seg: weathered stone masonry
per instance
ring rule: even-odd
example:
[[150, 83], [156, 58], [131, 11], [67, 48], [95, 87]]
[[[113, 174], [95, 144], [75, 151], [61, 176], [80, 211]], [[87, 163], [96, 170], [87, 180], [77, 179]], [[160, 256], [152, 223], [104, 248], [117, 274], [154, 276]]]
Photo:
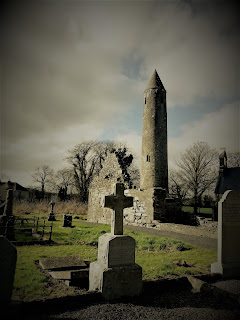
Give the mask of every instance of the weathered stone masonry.
[[144, 92], [144, 105], [143, 120], [142, 143], [141, 172], [141, 177], [140, 188], [144, 190], [149, 188], [158, 187], [168, 190], [168, 166], [167, 143], [167, 122], [166, 99], [166, 91], [156, 71], [155, 70]]

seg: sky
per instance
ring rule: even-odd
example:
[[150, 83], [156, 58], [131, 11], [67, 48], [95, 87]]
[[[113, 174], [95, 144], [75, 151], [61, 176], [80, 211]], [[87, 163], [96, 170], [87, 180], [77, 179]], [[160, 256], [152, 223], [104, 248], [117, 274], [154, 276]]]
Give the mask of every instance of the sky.
[[117, 1], [80, 1], [64, 0], [6, 1], [1, 14], [2, 45], [1, 58], [1, 119], [0, 123], [1, 137], [0, 179], [15, 181], [25, 186], [33, 185], [32, 174], [38, 166], [47, 165], [56, 170], [66, 167], [68, 152], [84, 140], [114, 140], [126, 142], [133, 152], [138, 163], [140, 163], [143, 105], [143, 93], [155, 68], [167, 91], [168, 135], [168, 150], [169, 168], [173, 167], [182, 152], [196, 141], [206, 141], [213, 148], [219, 149], [225, 147], [227, 152], [240, 152], [240, 103], [239, 54], [239, 9], [235, 2], [227, 1]]

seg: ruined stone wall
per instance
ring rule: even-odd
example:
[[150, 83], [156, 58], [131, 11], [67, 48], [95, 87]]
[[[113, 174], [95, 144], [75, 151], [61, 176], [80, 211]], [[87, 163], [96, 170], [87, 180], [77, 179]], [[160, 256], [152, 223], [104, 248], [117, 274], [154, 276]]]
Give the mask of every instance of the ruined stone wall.
[[143, 226], [147, 226], [147, 225], [152, 223], [156, 220], [163, 222], [167, 222], [167, 217], [170, 213], [169, 211], [175, 210], [175, 208], [169, 208], [167, 212], [166, 205], [166, 190], [161, 188], [150, 188], [146, 190], [135, 190], [133, 189], [125, 190], [125, 195], [128, 195], [134, 197], [134, 208], [129, 208], [124, 210], [124, 220], [126, 224], [139, 224]]
[[142, 140], [141, 176], [141, 180], [140, 185], [141, 189], [146, 189], [154, 187], [160, 187], [168, 189], [168, 166], [167, 143], [167, 123], [166, 100], [166, 90], [160, 87], [160, 88], [149, 89], [145, 90], [144, 99], [143, 127]]
[[112, 210], [108, 208], [104, 208], [104, 196], [107, 195], [112, 194], [114, 191], [115, 184], [108, 181], [107, 181], [101, 186], [103, 187], [95, 188], [91, 188], [89, 192], [88, 213], [88, 221], [90, 222], [103, 223], [110, 224], [111, 220], [111, 216]]
[[109, 154], [105, 161], [102, 169], [100, 172], [99, 176], [95, 178], [91, 184], [89, 191], [88, 204], [88, 222], [106, 223], [110, 223], [111, 221], [112, 210], [108, 208], [104, 208], [104, 197], [107, 195], [114, 194], [116, 182], [124, 182], [123, 174], [115, 154]]

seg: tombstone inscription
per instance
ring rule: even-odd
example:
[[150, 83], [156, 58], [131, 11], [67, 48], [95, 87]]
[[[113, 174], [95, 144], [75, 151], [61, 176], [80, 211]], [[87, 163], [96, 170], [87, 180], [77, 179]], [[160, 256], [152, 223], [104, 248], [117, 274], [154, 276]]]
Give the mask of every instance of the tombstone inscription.
[[221, 273], [225, 277], [240, 277], [240, 194], [235, 191], [229, 190], [224, 193], [222, 198], [218, 204], [218, 261], [211, 265], [211, 273]]
[[142, 269], [139, 265], [135, 264], [135, 240], [131, 237], [123, 234], [123, 212], [124, 208], [133, 206], [133, 198], [124, 196], [124, 185], [121, 183], [117, 183], [115, 195], [105, 196], [105, 206], [114, 210], [111, 223], [111, 233], [107, 233], [99, 237], [98, 246], [98, 260], [90, 264], [89, 277], [89, 291], [100, 291], [104, 298], [108, 300], [125, 296], [135, 296], [140, 294], [142, 289]]

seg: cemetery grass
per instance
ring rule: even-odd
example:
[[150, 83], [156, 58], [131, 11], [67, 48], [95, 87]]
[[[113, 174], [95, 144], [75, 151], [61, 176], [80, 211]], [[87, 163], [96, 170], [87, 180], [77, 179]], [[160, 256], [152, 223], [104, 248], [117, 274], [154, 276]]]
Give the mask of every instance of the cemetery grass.
[[[43, 299], [78, 294], [82, 291], [75, 288], [68, 287], [56, 280], [54, 281], [41, 270], [38, 265], [38, 261], [43, 258], [78, 255], [85, 260], [91, 262], [97, 260], [97, 252], [98, 238], [103, 234], [110, 231], [110, 225], [92, 225], [84, 224], [83, 220], [74, 218], [73, 221], [73, 228], [62, 228], [62, 219], [53, 223], [52, 244], [43, 246], [39, 245], [17, 247], [18, 257], [15, 276], [13, 296], [19, 297], [22, 301], [43, 300]], [[136, 241], [136, 263], [142, 267], [143, 271], [143, 280], [157, 280], [163, 278], [172, 278], [191, 274], [210, 273], [210, 264], [217, 260], [217, 256], [216, 252], [188, 244], [178, 240], [165, 237], [150, 236], [143, 233], [126, 230], [123, 232], [133, 237]], [[40, 220], [42, 220], [48, 216], [41, 215]]]
[[[212, 208], [200, 208], [199, 214], [200, 213], [205, 214], [209, 214], [210, 217], [212, 214]], [[188, 212], [192, 213], [194, 212], [194, 208], [190, 206], [183, 206], [182, 209], [183, 212]], [[198, 209], [199, 211], [199, 208]]]

